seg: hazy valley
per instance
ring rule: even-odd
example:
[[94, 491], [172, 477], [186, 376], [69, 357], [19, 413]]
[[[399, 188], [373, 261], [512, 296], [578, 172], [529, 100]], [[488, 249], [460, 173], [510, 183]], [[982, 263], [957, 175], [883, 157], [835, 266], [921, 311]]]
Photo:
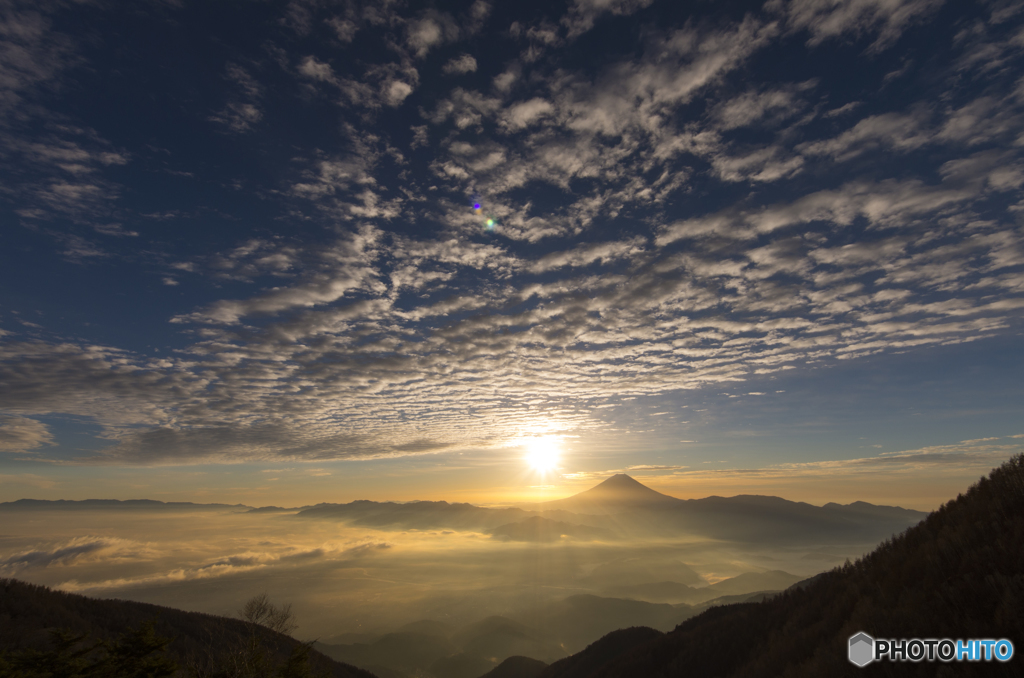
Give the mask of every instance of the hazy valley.
[[298, 627], [294, 634], [335, 659], [375, 671], [379, 677], [428, 674], [443, 678], [472, 678], [517, 654], [550, 663], [577, 652], [615, 629], [642, 626], [665, 632], [714, 605], [760, 599], [869, 551], [882, 540], [922, 520], [924, 512], [863, 504], [813, 506], [773, 497], [744, 496], [683, 501], [656, 492], [620, 474], [581, 494], [549, 504], [496, 508], [441, 502], [356, 502], [295, 508], [108, 501], [52, 502], [23, 500], [0, 505], [4, 526], [0, 550], [0, 575], [95, 597], [115, 597], [230, 617], [254, 593], [266, 592], [276, 601], [292, 603]]

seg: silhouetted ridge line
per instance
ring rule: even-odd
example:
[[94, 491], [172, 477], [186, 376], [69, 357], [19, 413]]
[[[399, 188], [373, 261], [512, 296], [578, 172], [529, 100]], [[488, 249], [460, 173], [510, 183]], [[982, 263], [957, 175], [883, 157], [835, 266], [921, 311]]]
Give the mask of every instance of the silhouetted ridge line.
[[[240, 620], [131, 601], [90, 598], [12, 579], [0, 579], [0, 651], [30, 648], [45, 649], [50, 643], [50, 629], [67, 630], [77, 634], [89, 634], [92, 639], [110, 640], [130, 629], [155, 619], [155, 631], [160, 637], [172, 639], [167, 651], [180, 666], [199, 665], [209, 667], [218, 665], [256, 634], [261, 645], [269, 655], [283, 663], [300, 643], [293, 638]], [[334, 678], [375, 678], [371, 673], [333, 660], [313, 650], [309, 655], [315, 670], [325, 671]]]
[[608, 634], [578, 653], [555, 662], [539, 675], [543, 678], [554, 675], [560, 678], [587, 678], [606, 665], [637, 649], [665, 636], [662, 632], [646, 627], [633, 627], [618, 630]]
[[113, 499], [55, 500], [20, 499], [15, 501], [0, 503], [0, 509], [93, 509], [116, 508], [147, 509], [176, 508], [213, 509], [247, 509], [252, 508], [242, 504], [202, 504], [190, 502], [165, 502], [156, 500], [144, 499], [119, 500]]
[[625, 474], [616, 474], [590, 489], [564, 499], [546, 502], [536, 505], [540, 511], [561, 510], [586, 514], [599, 514], [616, 513], [643, 508], [666, 508], [682, 504], [682, 500], [660, 493], [646, 486]]
[[548, 665], [542, 661], [522, 656], [514, 656], [506, 659], [492, 670], [479, 678], [538, 678]]
[[[1024, 636], [1024, 509], [1024, 455], [1017, 455], [914, 527], [886, 541], [868, 555], [761, 602], [716, 607], [686, 621], [669, 634], [633, 648], [586, 674], [595, 678], [703, 676], [746, 678], [864, 676], [867, 669], [859, 669], [847, 661], [847, 638], [860, 631], [879, 638], [1007, 638], [1019, 643]], [[885, 664], [886, 675], [946, 675], [969, 676], [1021, 674], [1019, 656], [1006, 665], [981, 662]], [[561, 670], [583, 652], [549, 666], [542, 678], [569, 678], [577, 674]]]
[[624, 474], [618, 474], [583, 492], [561, 500], [509, 508], [485, 508], [466, 503], [449, 503], [444, 501], [384, 502], [358, 500], [345, 504], [320, 504], [297, 511], [297, 519], [339, 520], [355, 525], [388, 529], [451, 529], [489, 532], [497, 538], [525, 541], [555, 541], [561, 539], [605, 539], [671, 537], [686, 534], [715, 539], [764, 544], [807, 543], [872, 544], [923, 519], [927, 513], [894, 507], [876, 506], [860, 502], [845, 506], [833, 504], [822, 507], [775, 497], [751, 495], [683, 500], [661, 494]]

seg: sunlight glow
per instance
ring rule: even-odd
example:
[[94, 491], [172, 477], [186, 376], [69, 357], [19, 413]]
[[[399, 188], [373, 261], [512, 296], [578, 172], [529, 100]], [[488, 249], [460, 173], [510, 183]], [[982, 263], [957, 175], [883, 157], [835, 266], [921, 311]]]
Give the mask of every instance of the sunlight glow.
[[536, 471], [543, 473], [555, 470], [559, 461], [560, 450], [559, 439], [552, 437], [544, 437], [534, 439], [527, 443], [527, 452], [524, 458], [530, 466]]

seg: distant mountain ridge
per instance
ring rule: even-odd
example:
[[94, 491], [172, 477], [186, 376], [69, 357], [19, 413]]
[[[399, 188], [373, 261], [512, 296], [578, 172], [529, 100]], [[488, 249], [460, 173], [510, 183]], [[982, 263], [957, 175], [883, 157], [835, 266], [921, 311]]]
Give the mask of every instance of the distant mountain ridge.
[[249, 509], [253, 508], [242, 504], [233, 505], [216, 503], [208, 504], [203, 504], [191, 502], [168, 502], [146, 499], [117, 500], [113, 499], [56, 500], [19, 499], [14, 501], [6, 502], [0, 502], [0, 510], [23, 509], [27, 510], [38, 509], [71, 509], [94, 508], [98, 509], [111, 508], [155, 509], [164, 508], [188, 508], [207, 509], [211, 508], [222, 509]]
[[875, 543], [922, 520], [928, 513], [895, 507], [877, 506], [860, 501], [845, 505], [830, 503], [820, 507], [770, 496], [746, 495], [683, 500], [657, 492], [625, 474], [616, 474], [587, 490], [567, 498], [539, 504], [494, 508], [442, 501], [382, 502], [359, 500], [341, 504], [327, 503], [290, 509], [273, 506], [255, 508], [240, 504], [202, 504], [148, 500], [41, 500], [25, 499], [0, 504], [0, 511], [61, 510], [230, 510], [253, 514], [292, 514], [298, 519], [336, 520], [379, 529], [448, 529], [491, 533], [495, 538], [520, 541], [551, 542], [562, 539], [607, 540], [638, 537], [692, 535], [706, 538], [752, 543], [808, 543]]

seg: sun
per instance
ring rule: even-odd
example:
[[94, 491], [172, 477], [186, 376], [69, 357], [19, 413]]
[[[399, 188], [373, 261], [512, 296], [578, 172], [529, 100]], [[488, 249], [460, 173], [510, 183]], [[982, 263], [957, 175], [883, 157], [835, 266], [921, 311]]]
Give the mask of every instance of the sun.
[[535, 439], [527, 443], [527, 452], [524, 458], [530, 466], [536, 471], [543, 473], [553, 471], [558, 466], [560, 449], [559, 448], [559, 440], [549, 437]]

